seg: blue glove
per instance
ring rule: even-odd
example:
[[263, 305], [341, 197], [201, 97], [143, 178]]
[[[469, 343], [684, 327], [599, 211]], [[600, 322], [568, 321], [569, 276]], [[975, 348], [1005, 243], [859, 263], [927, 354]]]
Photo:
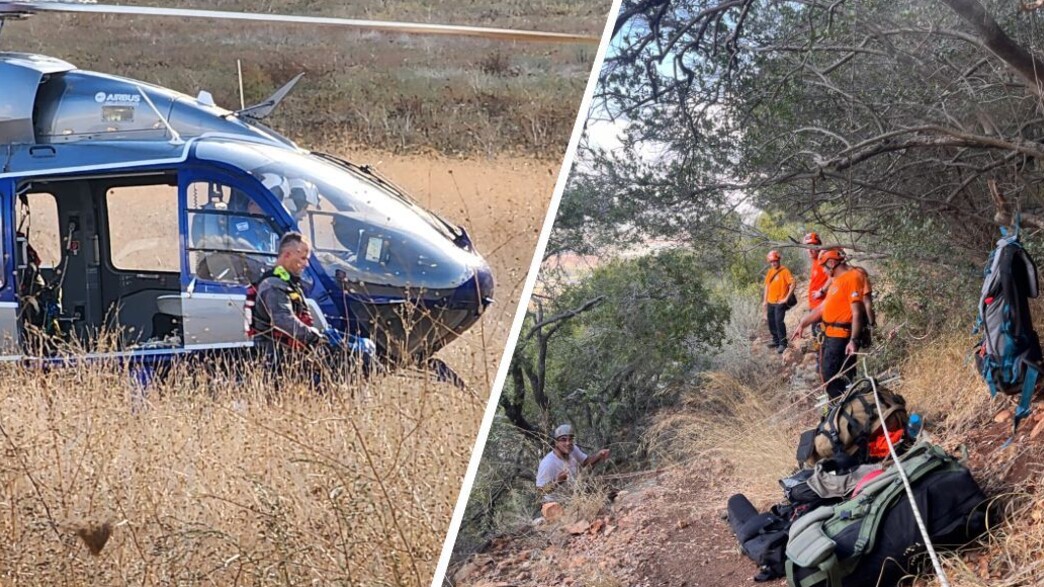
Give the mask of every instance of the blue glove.
[[365, 357], [375, 355], [377, 351], [375, 343], [370, 339], [350, 334], [345, 334], [333, 328], [329, 328], [323, 333], [327, 343], [331, 346], [341, 348], [346, 348]]
[[343, 334], [339, 331], [333, 328], [327, 328], [323, 333], [323, 335], [329, 345], [335, 347], [341, 347], [344, 342]]
[[371, 339], [349, 334], [347, 337], [347, 342], [348, 348], [364, 357], [371, 357], [375, 356], [377, 352], [377, 348], [375, 344]]

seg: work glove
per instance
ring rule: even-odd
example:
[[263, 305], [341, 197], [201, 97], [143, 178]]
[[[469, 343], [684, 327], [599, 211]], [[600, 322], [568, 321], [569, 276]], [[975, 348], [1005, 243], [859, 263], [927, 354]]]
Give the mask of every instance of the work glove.
[[371, 339], [350, 334], [347, 334], [346, 343], [348, 348], [364, 357], [371, 357], [375, 356], [377, 352], [377, 348], [375, 344]]
[[323, 337], [330, 346], [341, 348], [345, 348], [362, 356], [372, 356], [376, 354], [376, 346], [371, 339], [358, 336], [351, 334], [345, 334], [333, 328], [329, 328], [324, 331]]
[[323, 338], [327, 344], [333, 347], [341, 347], [344, 342], [343, 334], [339, 331], [333, 328], [327, 328], [323, 333]]

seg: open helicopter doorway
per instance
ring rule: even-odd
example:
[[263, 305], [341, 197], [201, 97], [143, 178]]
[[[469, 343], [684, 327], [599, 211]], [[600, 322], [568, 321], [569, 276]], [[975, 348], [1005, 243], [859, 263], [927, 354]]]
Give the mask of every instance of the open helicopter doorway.
[[47, 356], [63, 350], [105, 353], [153, 348], [174, 349], [183, 346], [178, 334], [182, 317], [176, 313], [177, 304], [165, 304], [163, 299], [180, 298], [181, 258], [177, 175], [171, 171], [104, 176], [38, 179], [20, 184], [15, 209], [19, 230], [16, 254], [19, 325], [23, 349], [29, 356]]

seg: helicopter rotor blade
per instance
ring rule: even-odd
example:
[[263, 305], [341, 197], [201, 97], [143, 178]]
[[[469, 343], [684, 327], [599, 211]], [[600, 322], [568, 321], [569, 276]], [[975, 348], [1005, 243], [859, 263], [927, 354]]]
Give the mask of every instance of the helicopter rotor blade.
[[72, 13], [91, 13], [238, 20], [285, 24], [306, 24], [336, 26], [392, 33], [474, 37], [487, 39], [537, 42], [598, 44], [600, 38], [586, 35], [467, 26], [363, 20], [329, 17], [319, 17], [190, 9], [183, 9], [67, 2], [15, 2], [0, 2], [0, 20], [7, 14], [14, 16], [43, 12]]

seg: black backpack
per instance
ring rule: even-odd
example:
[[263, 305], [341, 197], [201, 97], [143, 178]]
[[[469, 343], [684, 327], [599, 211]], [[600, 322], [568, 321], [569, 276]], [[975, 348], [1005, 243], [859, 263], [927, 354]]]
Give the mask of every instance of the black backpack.
[[[856, 496], [838, 505], [820, 508], [798, 519], [791, 527], [786, 552], [788, 586], [793, 587], [879, 587], [892, 586], [909, 573], [910, 560], [924, 549], [923, 538], [915, 522], [911, 506], [896, 467], [892, 467], [866, 483]], [[923, 442], [910, 449], [901, 459], [902, 467], [911, 482], [914, 499], [933, 544], [938, 548], [962, 545], [982, 534], [986, 529], [987, 500], [968, 470], [939, 447]]]
[[729, 498], [727, 508], [728, 521], [740, 545], [741, 551], [759, 566], [759, 572], [754, 581], [765, 581], [785, 576], [785, 553], [791, 521], [773, 511], [760, 513], [743, 494], [735, 494]]
[[975, 332], [981, 332], [983, 337], [976, 347], [976, 365], [987, 384], [992, 398], [999, 392], [1010, 395], [1020, 394], [1020, 400], [1014, 418], [1013, 438], [1019, 423], [1028, 415], [1041, 368], [1042, 353], [1039, 339], [1033, 327], [1028, 300], [1038, 296], [1038, 277], [1035, 263], [1019, 242], [1019, 234], [1017, 228], [1014, 233], [999, 240], [986, 265], [978, 310], [978, 317]]

